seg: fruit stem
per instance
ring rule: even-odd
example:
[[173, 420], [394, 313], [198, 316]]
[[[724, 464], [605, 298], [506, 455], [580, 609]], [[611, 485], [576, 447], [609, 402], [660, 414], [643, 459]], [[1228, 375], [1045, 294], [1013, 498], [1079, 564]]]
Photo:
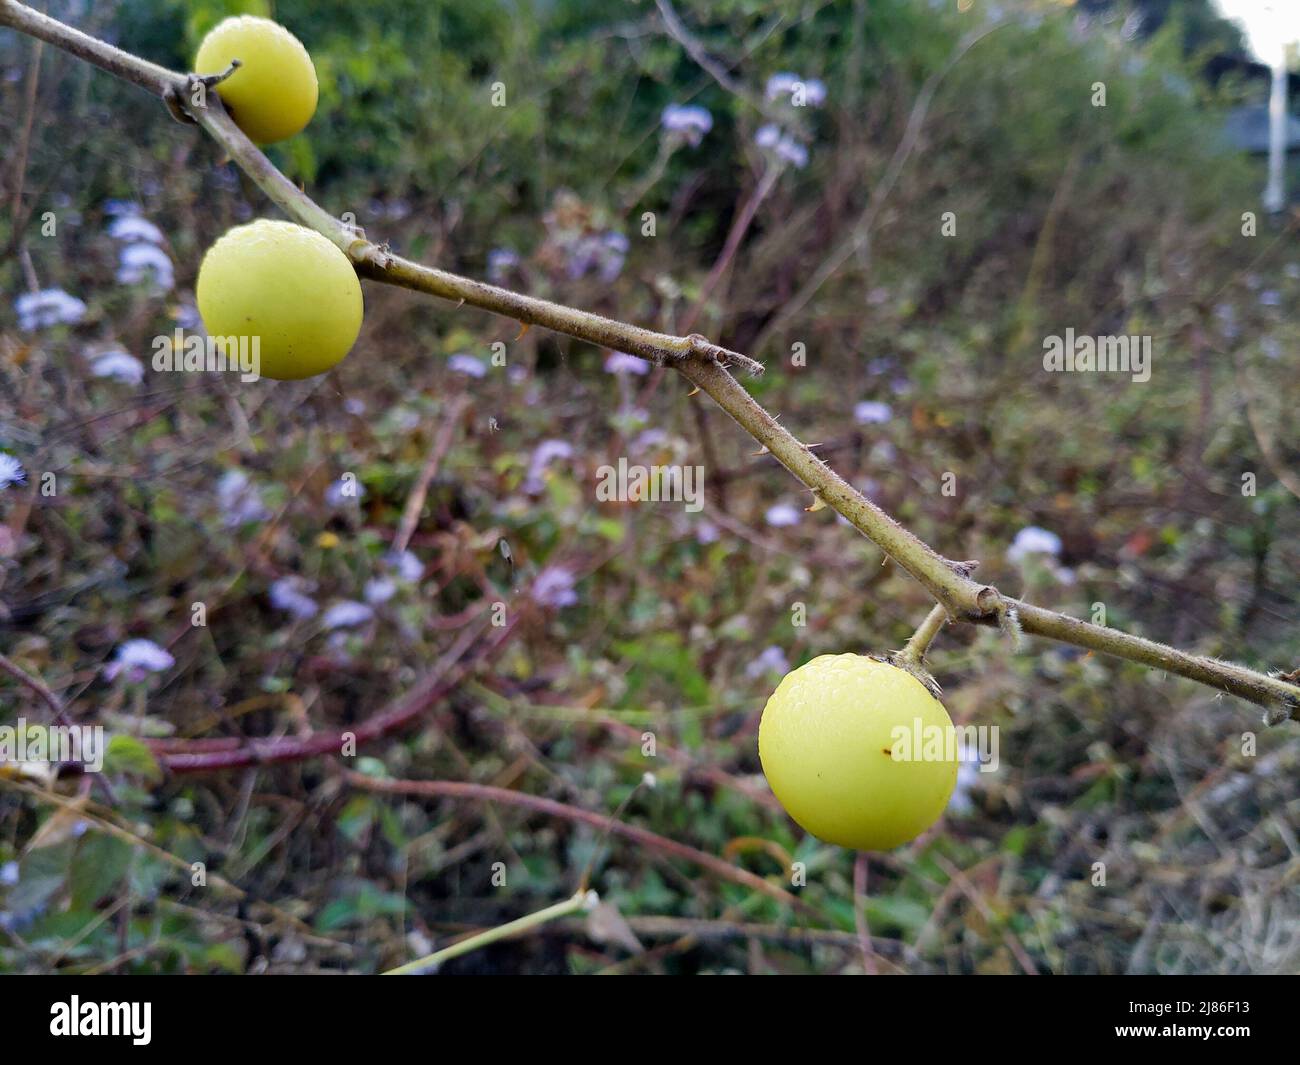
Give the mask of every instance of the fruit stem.
[[918, 667], [922, 665], [929, 646], [938, 633], [949, 622], [949, 615], [946, 608], [941, 604], [936, 604], [929, 613], [899, 654], [899, 658], [905, 662]]

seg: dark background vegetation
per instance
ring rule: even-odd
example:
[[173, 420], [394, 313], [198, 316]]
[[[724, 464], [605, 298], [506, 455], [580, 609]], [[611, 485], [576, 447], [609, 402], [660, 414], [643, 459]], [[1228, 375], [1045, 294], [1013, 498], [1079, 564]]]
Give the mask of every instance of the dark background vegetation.
[[[156, 100], [48, 47], [31, 96], [32, 42], [0, 33], [0, 144], [29, 146], [0, 160], [0, 447], [22, 461], [33, 484], [0, 490], [0, 650], [54, 687], [78, 721], [149, 736], [277, 736], [356, 725], [414, 686], [495, 600], [518, 618], [508, 638], [409, 731], [364, 748], [348, 765], [373, 776], [485, 782], [598, 812], [717, 855], [791, 890], [798, 905], [762, 896], [660, 851], [564, 818], [478, 801], [393, 798], [350, 788], [336, 758], [160, 780], [134, 761], [87, 795], [158, 851], [82, 827], [69, 810], [6, 785], [0, 805], [0, 970], [141, 972], [376, 971], [569, 896], [585, 874], [611, 908], [454, 961], [446, 971], [563, 972], [1283, 972], [1300, 965], [1300, 792], [1295, 725], [1265, 730], [1254, 707], [1131, 664], [964, 628], [941, 635], [930, 657], [954, 720], [1001, 727], [1001, 771], [967, 784], [935, 832], [869, 863], [864, 907], [877, 957], [864, 960], [854, 915], [854, 856], [804, 835], [770, 800], [756, 757], [758, 715], [782, 669], [824, 652], [898, 648], [929, 607], [922, 590], [804, 491], [715, 408], [672, 376], [606, 373], [608, 352], [474, 311], [367, 284], [365, 326], [353, 355], [324, 379], [257, 385], [149, 372], [138, 386], [90, 375], [86, 354], [110, 345], [148, 361], [152, 338], [187, 320], [202, 251], [229, 226], [273, 210], [198, 131], [172, 122]], [[1210, 80], [1206, 65], [1243, 54], [1237, 34], [1200, 3], [1123, 5], [1000, 4], [1005, 23], [972, 46], [939, 80], [911, 155], [877, 208], [869, 238], [795, 314], [782, 312], [874, 200], [921, 88], [991, 15], [985, 3], [681, 1], [675, 11], [744, 92], [730, 92], [694, 62], [647, 2], [248, 3], [52, 3], [49, 10], [144, 57], [183, 70], [204, 31], [236, 9], [274, 14], [306, 43], [321, 77], [321, 106], [308, 129], [270, 154], [320, 202], [408, 256], [484, 278], [494, 248], [518, 253], [504, 280], [522, 290], [667, 330], [679, 330], [771, 159], [754, 145], [766, 78], [782, 70], [826, 82], [826, 105], [789, 116], [810, 150], [767, 194], [693, 328], [768, 364], [752, 393], [840, 471], [947, 557], [982, 559], [981, 578], [1038, 603], [1201, 651], [1267, 669], [1296, 662], [1300, 451], [1294, 302], [1300, 279], [1292, 212], [1243, 238], [1242, 212], [1258, 211], [1263, 165], [1223, 143], [1224, 109], [1260, 98], [1248, 68]], [[423, 568], [364, 625], [331, 631], [273, 607], [271, 583], [300, 575], [320, 605], [354, 599], [377, 576], [438, 434], [449, 433], [409, 548]], [[1042, 373], [1042, 337], [1067, 329], [1155, 337], [1152, 381]], [[710, 503], [698, 516], [670, 504], [597, 504], [596, 467], [618, 460], [704, 464]], [[107, 210], [128, 200], [165, 233], [175, 287], [119, 284]], [[78, 324], [23, 331], [13, 300], [33, 285], [61, 288], [88, 304]], [[105, 680], [102, 668], [131, 637], [168, 647], [176, 664], [139, 686]], [[573, 276], [572, 235], [614, 232], [630, 242], [618, 277]], [[661, 109], [685, 101], [708, 107], [715, 124], [699, 146], [662, 151]], [[242, 469], [269, 516], [236, 521], [216, 485]], [[1060, 535], [1061, 556], [1008, 560], [1006, 547], [1029, 525]], [[0, 677], [0, 721], [45, 718], [29, 692]], [[236, 882], [245, 902], [190, 883], [160, 851]], [[510, 363], [475, 379], [450, 368], [453, 354], [487, 359], [499, 340]], [[573, 596], [529, 594], [542, 572], [573, 576]], [[366, 489], [360, 501], [331, 501], [329, 486], [351, 471]], [[864, 400], [889, 406], [882, 424], [854, 422]], [[267, 902], [301, 921], [294, 931], [256, 907]], [[570, 446], [542, 468], [537, 449], [555, 439]], [[61, 479], [52, 499], [33, 490], [43, 470]], [[60, 219], [56, 239], [38, 233], [44, 210]], [[957, 213], [957, 236], [938, 235], [942, 212]], [[189, 625], [193, 602], [207, 604], [207, 627]], [[768, 520], [783, 503], [798, 523]]]

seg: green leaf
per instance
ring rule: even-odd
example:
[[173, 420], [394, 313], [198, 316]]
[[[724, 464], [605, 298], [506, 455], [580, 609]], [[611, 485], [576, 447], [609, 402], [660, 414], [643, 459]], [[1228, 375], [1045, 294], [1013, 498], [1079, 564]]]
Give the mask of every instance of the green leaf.
[[115, 893], [125, 874], [131, 857], [132, 847], [120, 839], [92, 831], [82, 838], [70, 872], [69, 883], [74, 907], [91, 911], [101, 899]]
[[596, 530], [599, 535], [615, 544], [622, 544], [627, 530], [625, 524], [614, 519], [600, 519], [596, 524]]
[[103, 772], [141, 777], [156, 784], [162, 780], [162, 772], [150, 749], [138, 738], [121, 734], [111, 737], [104, 758]]
[[368, 795], [357, 795], [348, 801], [336, 820], [337, 828], [343, 836], [353, 843], [359, 843], [364, 840], [374, 822], [375, 804]]
[[381, 916], [402, 916], [406, 909], [406, 900], [402, 895], [382, 891], [367, 881], [349, 885], [349, 893], [332, 901], [323, 908], [317, 918], [316, 927], [323, 932], [332, 931]]
[[234, 974], [240, 974], [243, 970], [243, 961], [238, 952], [230, 943], [223, 942], [210, 945], [203, 952], [203, 957], [208, 967]]
[[865, 905], [868, 922], [874, 934], [916, 934], [924, 927], [930, 916], [930, 908], [915, 899], [894, 896], [867, 898]]
[[1017, 826], [1006, 833], [1002, 841], [1001, 850], [1005, 853], [1020, 856], [1024, 854], [1029, 840], [1029, 830], [1027, 826]]

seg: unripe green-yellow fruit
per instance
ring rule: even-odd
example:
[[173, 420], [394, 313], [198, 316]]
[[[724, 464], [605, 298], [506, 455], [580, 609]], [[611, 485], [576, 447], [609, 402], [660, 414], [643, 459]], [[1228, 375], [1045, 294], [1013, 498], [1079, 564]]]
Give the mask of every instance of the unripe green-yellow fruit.
[[759, 752], [763, 770], [777, 798], [797, 824], [826, 842], [862, 850], [887, 850], [914, 838], [939, 819], [954, 788], [958, 765], [951, 720], [945, 708], [920, 680], [903, 668], [860, 655], [844, 654], [818, 657], [785, 675], [764, 708], [759, 728]]
[[261, 145], [280, 141], [301, 131], [313, 116], [318, 100], [318, 83], [313, 63], [303, 44], [284, 27], [268, 19], [255, 16], [241, 16], [224, 19], [203, 38], [195, 58], [195, 74], [223, 73], [236, 58], [242, 65], [217, 86], [218, 94], [238, 126], [253, 140]]
[[299, 379], [325, 372], [348, 355], [362, 323], [363, 303], [359, 281], [349, 260], [339, 248], [314, 230], [284, 221], [260, 220], [231, 229], [208, 249], [201, 264], [196, 289], [198, 308], [210, 338], [224, 338], [218, 344], [230, 354], [241, 338], [256, 342], [260, 375], [282, 380]]

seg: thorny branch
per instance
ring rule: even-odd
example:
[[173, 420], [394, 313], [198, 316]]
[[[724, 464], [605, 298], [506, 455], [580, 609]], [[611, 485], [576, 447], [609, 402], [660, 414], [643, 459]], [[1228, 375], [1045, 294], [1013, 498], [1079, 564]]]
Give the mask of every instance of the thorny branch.
[[761, 407], [727, 369], [736, 366], [758, 374], [761, 364], [695, 334], [684, 337], [667, 335], [409, 261], [368, 240], [362, 230], [343, 223], [294, 186], [237, 127], [204, 77], [171, 71], [96, 39], [13, 0], [0, 0], [0, 24], [48, 42], [147, 90], [174, 107], [178, 105], [207, 132], [289, 217], [324, 234], [346, 253], [361, 276], [465, 304], [672, 367], [706, 393], [824, 503], [839, 513], [927, 589], [953, 620], [999, 626], [1084, 647], [1179, 675], [1261, 705], [1269, 724], [1300, 717], [1300, 686], [1291, 680], [1198, 655], [1002, 596], [996, 589], [970, 579], [968, 566], [948, 561], [853, 488]]

